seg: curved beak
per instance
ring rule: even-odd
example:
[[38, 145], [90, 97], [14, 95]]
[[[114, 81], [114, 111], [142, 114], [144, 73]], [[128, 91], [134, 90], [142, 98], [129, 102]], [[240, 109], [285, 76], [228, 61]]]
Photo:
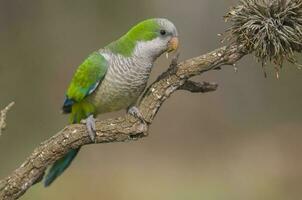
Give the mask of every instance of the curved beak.
[[175, 37], [172, 37], [168, 43], [168, 47], [167, 52], [169, 52], [177, 50], [179, 45], [179, 41], [178, 37], [174, 36]]

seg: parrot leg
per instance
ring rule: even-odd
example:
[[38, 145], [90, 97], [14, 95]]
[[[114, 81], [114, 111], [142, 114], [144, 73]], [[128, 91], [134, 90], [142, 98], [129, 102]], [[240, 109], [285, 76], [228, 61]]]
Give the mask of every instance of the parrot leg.
[[141, 121], [146, 124], [146, 122], [143, 117], [140, 111], [136, 106], [131, 106], [133, 107], [129, 107], [127, 112], [131, 115], [137, 118]]
[[86, 125], [88, 133], [88, 134], [90, 138], [94, 143], [96, 135], [95, 119], [93, 116], [94, 115], [90, 115], [85, 121], [86, 121]]

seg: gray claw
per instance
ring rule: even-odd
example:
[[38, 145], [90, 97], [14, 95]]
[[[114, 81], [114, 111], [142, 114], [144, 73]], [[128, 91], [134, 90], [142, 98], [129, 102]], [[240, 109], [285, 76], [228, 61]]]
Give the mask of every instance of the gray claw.
[[143, 117], [140, 111], [136, 106], [133, 106], [129, 108], [128, 111], [129, 114], [137, 118], [143, 122], [143, 123], [147, 123], [146, 122]]
[[93, 116], [94, 115], [90, 115], [86, 120], [86, 125], [88, 133], [88, 134], [90, 138], [94, 143], [96, 135], [95, 119]]

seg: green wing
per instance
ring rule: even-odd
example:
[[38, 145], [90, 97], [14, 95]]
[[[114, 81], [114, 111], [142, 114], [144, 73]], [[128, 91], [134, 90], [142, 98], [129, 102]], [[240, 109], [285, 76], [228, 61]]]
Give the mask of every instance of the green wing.
[[71, 113], [71, 108], [74, 103], [80, 102], [87, 96], [93, 92], [104, 78], [108, 67], [108, 63], [106, 59], [98, 52], [94, 52], [79, 66], [70, 84], [66, 94], [66, 98], [63, 107], [63, 111], [67, 113]]

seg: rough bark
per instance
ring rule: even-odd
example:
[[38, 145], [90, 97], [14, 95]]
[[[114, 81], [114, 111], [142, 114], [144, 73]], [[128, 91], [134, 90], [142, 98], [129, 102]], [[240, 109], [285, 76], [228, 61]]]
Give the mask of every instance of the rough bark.
[[[147, 123], [143, 123], [139, 120], [129, 115], [113, 119], [109, 119], [96, 122], [96, 131], [97, 129], [96, 143], [103, 143], [133, 141], [146, 136], [149, 127], [161, 106], [170, 95], [179, 89], [194, 92], [207, 92], [216, 90], [218, 84], [202, 83], [194, 83], [188, 79], [194, 76], [199, 75], [213, 69], [218, 69], [223, 65], [232, 65], [246, 54], [241, 46], [232, 43], [231, 45], [222, 47], [211, 52], [182, 62], [178, 64], [174, 59], [168, 70], [161, 75], [145, 92], [138, 106], [144, 118]], [[86, 131], [85, 125], [81, 124], [73, 124], [67, 126], [52, 137], [39, 145], [28, 158], [24, 161], [22, 165], [6, 178], [0, 181], [0, 199], [5, 200], [12, 199], [16, 199], [23, 195], [34, 183], [40, 180], [43, 175], [46, 168], [70, 150], [85, 145], [92, 143]]]
[[13, 102], [10, 103], [10, 104], [6, 106], [3, 110], [0, 111], [0, 137], [2, 133], [2, 132], [6, 127], [6, 120], [7, 112], [12, 108], [15, 103]]

